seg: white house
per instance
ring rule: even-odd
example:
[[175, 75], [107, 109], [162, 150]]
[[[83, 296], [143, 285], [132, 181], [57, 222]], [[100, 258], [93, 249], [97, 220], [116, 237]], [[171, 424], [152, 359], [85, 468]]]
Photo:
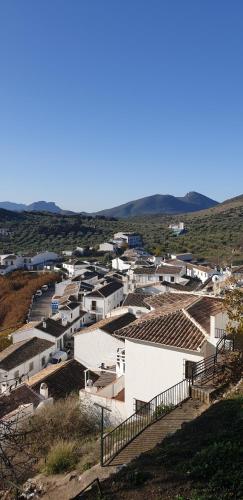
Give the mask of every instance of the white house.
[[23, 258], [20, 256], [13, 254], [3, 254], [5, 255], [0, 255], [0, 275], [4, 275], [17, 269], [19, 269], [23, 267]]
[[17, 342], [8, 347], [0, 353], [0, 393], [5, 391], [10, 386], [20, 383], [28, 377], [33, 375], [40, 371], [47, 363], [51, 358], [52, 355], [55, 351], [55, 343], [51, 342], [48, 340], [34, 337]]
[[149, 299], [150, 303], [156, 304], [156, 309], [117, 332], [118, 339], [125, 339], [125, 401], [127, 417], [143, 404], [150, 401], [155, 395], [159, 394], [175, 384], [190, 376], [193, 364], [215, 353], [215, 347], [219, 339], [223, 335], [227, 321], [227, 316], [224, 311], [222, 300], [206, 297], [201, 297], [188, 294], [180, 294], [184, 297], [179, 298], [179, 294], [162, 294], [159, 301], [158, 296]]
[[112, 269], [114, 269], [120, 271], [126, 271], [131, 268], [131, 262], [127, 257], [121, 256], [122, 257], [117, 257], [113, 259], [112, 260]]
[[104, 319], [87, 328], [84, 328], [74, 335], [74, 358], [79, 362], [91, 370], [100, 369], [101, 366], [110, 367], [116, 365], [117, 353], [117, 349], [124, 348], [124, 341], [119, 339], [114, 336], [114, 333], [121, 328], [129, 324], [137, 318], [132, 313], [127, 313], [119, 316]]
[[115, 243], [111, 242], [104, 242], [99, 245], [99, 251], [102, 252], [110, 252], [112, 253], [116, 251], [117, 247], [117, 245]]
[[114, 234], [114, 242], [118, 242], [118, 246], [123, 246], [119, 243], [123, 241], [123, 244], [127, 245], [129, 248], [138, 247], [142, 246], [142, 239], [140, 234], [133, 232], [119, 232]]
[[131, 286], [131, 290], [135, 290], [133, 289], [154, 283], [161, 282], [165, 281], [173, 283], [179, 283], [183, 282], [183, 268], [169, 265], [162, 265], [157, 267], [146, 267], [136, 268], [128, 270], [128, 273]]
[[55, 262], [59, 260], [59, 257], [57, 253], [48, 251], [44, 251], [36, 254], [27, 254], [23, 255], [23, 259], [24, 267], [30, 270], [43, 268], [44, 266]]
[[83, 298], [83, 306], [84, 310], [94, 313], [97, 321], [104, 318], [114, 309], [122, 304], [123, 300], [124, 293], [123, 288], [123, 284], [117, 281], [113, 281], [99, 288], [94, 289], [92, 292], [86, 294]]
[[62, 322], [56, 321], [51, 318], [48, 318], [38, 323], [38, 322], [29, 323], [25, 325], [11, 334], [12, 340], [14, 344], [18, 342], [36, 337], [38, 338], [47, 340], [55, 344], [55, 350], [60, 350], [64, 348], [65, 341], [68, 337], [70, 333], [70, 326], [68, 323], [63, 326]]
[[81, 260], [77, 259], [70, 259], [69, 261], [65, 262], [64, 261], [62, 265], [63, 269], [64, 269], [68, 271], [69, 277], [75, 276], [78, 270], [79, 271], [84, 269], [87, 267], [87, 263]]
[[203, 283], [213, 276], [219, 274], [219, 272], [215, 269], [210, 268], [212, 267], [196, 264], [190, 263], [186, 263], [186, 275], [190, 277], [195, 278], [195, 277], [201, 280], [202, 282]]

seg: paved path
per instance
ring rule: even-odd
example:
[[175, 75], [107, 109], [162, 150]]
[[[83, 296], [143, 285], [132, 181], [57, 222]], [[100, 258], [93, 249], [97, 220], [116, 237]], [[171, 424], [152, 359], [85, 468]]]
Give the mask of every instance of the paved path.
[[29, 321], [40, 321], [45, 317], [49, 317], [51, 313], [51, 300], [54, 293], [54, 288], [52, 288], [47, 291], [43, 292], [42, 296], [39, 297], [35, 297], [33, 304]]

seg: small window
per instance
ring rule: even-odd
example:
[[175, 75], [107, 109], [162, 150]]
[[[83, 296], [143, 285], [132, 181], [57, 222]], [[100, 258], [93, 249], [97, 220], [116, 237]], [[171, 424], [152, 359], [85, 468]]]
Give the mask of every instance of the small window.
[[19, 379], [19, 370], [18, 370], [14, 372], [14, 377], [16, 380]]
[[92, 301], [91, 309], [94, 311], [96, 310], [96, 301]]
[[32, 371], [34, 367], [34, 363], [32, 362], [30, 362], [29, 365], [29, 372], [31, 372]]
[[148, 403], [144, 401], [135, 399], [135, 410], [139, 415], [143, 416], [148, 414], [149, 413], [149, 409], [150, 407], [149, 403]]
[[161, 274], [159, 277], [159, 281], [162, 281], [160, 282], [164, 281], [164, 278]]
[[172, 275], [170, 278], [171, 283], [174, 283], [175, 279]]
[[42, 367], [45, 366], [46, 362], [45, 356], [43, 356], [41, 360], [41, 363]]
[[191, 378], [192, 376], [192, 372], [193, 368], [196, 363], [196, 362], [191, 361], [187, 360], [185, 362], [185, 378]]

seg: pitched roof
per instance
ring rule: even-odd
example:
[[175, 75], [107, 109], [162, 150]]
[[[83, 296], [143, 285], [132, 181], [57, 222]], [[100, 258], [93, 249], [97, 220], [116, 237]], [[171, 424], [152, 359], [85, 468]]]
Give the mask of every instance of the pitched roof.
[[140, 293], [129, 293], [123, 303], [123, 306], [130, 306], [143, 307], [148, 309], [150, 308], [148, 304], [146, 303], [145, 299], [149, 299], [149, 295], [147, 295]]
[[134, 274], [139, 274], [144, 275], [148, 274], [161, 275], [167, 275], [165, 274], [173, 275], [180, 274], [181, 272], [181, 267], [172, 266], [168, 265], [162, 265], [158, 267], [150, 266], [152, 267], [145, 267], [137, 268], [133, 270]]
[[12, 344], [0, 353], [0, 369], [7, 370], [7, 371], [12, 369], [29, 360], [48, 349], [54, 346], [54, 343], [44, 339], [33, 337], [33, 338]]
[[128, 338], [151, 342], [164, 345], [176, 347], [189, 350], [198, 350], [204, 342], [206, 337], [202, 332], [188, 317], [185, 311], [183, 310], [168, 314], [157, 315], [157, 317], [151, 319], [147, 319], [147, 314], [144, 319], [137, 323], [124, 328], [117, 332], [116, 335], [120, 338]]
[[47, 319], [37, 325], [35, 328], [44, 332], [56, 338], [60, 337], [66, 330], [68, 326], [64, 326], [58, 322], [50, 318], [47, 318]]
[[113, 281], [105, 285], [98, 289], [94, 290], [90, 293], [87, 294], [86, 297], [101, 297], [105, 298], [111, 295], [123, 287], [123, 285], [117, 281]]
[[3, 418], [4, 416], [17, 409], [20, 405], [32, 403], [35, 408], [42, 400], [41, 396], [37, 394], [29, 387], [25, 383], [12, 390], [9, 395], [5, 394], [0, 396], [0, 418]]
[[175, 290], [182, 291], [191, 291], [200, 290], [202, 285], [200, 281], [201, 280], [191, 279], [190, 279], [185, 285], [178, 283], [172, 283], [165, 280], [161, 282], [161, 285], [163, 285]]
[[[61, 398], [65, 397], [72, 392], [77, 391], [85, 387], [85, 373], [86, 367], [77, 361], [72, 359], [62, 363], [61, 362], [59, 369], [51, 371], [50, 373], [45, 373], [43, 377], [37, 381], [33, 378], [33, 382], [30, 378], [28, 383], [34, 390], [38, 392], [40, 388], [41, 383], [44, 382], [48, 385], [49, 396], [55, 399]], [[93, 381], [97, 379], [98, 375], [93, 372], [89, 371], [91, 377]], [[41, 371], [40, 374], [41, 377]]]
[[156, 309], [160, 309], [160, 312], [169, 313], [184, 308], [198, 300], [200, 298], [196, 295], [188, 293], [181, 293], [167, 292], [163, 293], [155, 294], [147, 299], [146, 298], [146, 303], [150, 306]]
[[211, 297], [201, 297], [200, 300], [188, 307], [187, 306], [187, 311], [194, 320], [204, 328], [206, 332], [210, 333], [210, 316], [213, 316], [219, 313], [224, 311], [224, 304], [222, 299], [218, 299]]
[[116, 377], [116, 372], [107, 372], [103, 371], [105, 372], [101, 372], [99, 376], [93, 385], [96, 387], [101, 388], [105, 387], [111, 383], [115, 381]]
[[125, 313], [125, 314], [108, 318], [103, 319], [89, 326], [90, 327], [83, 328], [78, 332], [74, 334], [76, 336], [81, 334], [84, 333], [95, 331], [95, 330], [100, 329], [106, 332], [107, 333], [113, 334], [118, 330], [126, 326], [132, 322], [136, 320], [136, 316], [134, 314], [130, 313]]

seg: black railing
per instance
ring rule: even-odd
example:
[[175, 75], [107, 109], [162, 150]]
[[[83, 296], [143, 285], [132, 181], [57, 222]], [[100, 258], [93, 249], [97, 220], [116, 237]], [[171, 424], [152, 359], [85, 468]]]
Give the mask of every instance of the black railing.
[[102, 494], [102, 493], [100, 481], [98, 477], [92, 481], [81, 491], [74, 497], [73, 497], [69, 500], [78, 500], [82, 499], [83, 494], [90, 488], [92, 489], [95, 484], [97, 487], [97, 492], [99, 496], [100, 499]]
[[215, 338], [219, 338], [219, 339], [223, 338], [226, 334], [226, 331], [224, 329], [216, 328], [215, 329]]
[[133, 414], [123, 422], [110, 432], [105, 435], [101, 438], [101, 466], [108, 465], [114, 457], [136, 437], [149, 426], [166, 415], [190, 397], [191, 387], [194, 383], [205, 383], [213, 378], [217, 374], [224, 370], [225, 366], [219, 362], [218, 357], [222, 352], [234, 350], [234, 340], [230, 338], [225, 334], [218, 342], [216, 346], [216, 354], [197, 362], [192, 368], [191, 376], [185, 379], [151, 399], [152, 400], [143, 405]]
[[153, 398], [147, 403], [143, 405], [133, 414], [113, 430], [102, 438], [102, 449], [103, 449], [101, 465], [108, 465], [111, 461], [121, 450], [147, 427], [167, 414], [190, 397], [191, 380], [185, 379]]

